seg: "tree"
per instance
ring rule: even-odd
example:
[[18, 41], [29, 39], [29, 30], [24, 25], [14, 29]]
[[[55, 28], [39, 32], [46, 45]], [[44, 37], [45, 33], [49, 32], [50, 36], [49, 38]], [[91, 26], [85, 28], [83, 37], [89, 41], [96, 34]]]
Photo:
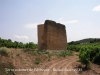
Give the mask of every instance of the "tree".
[[33, 48], [31, 49], [36, 48], [37, 48], [37, 44], [35, 44], [32, 42], [31, 42], [24, 44], [21, 42], [14, 41], [13, 43], [11, 39], [8, 39], [8, 40], [0, 38], [0, 47], [4, 47], [13, 48]]
[[24, 48], [24, 44], [21, 42], [18, 43], [18, 48]]
[[87, 70], [90, 66], [90, 52], [88, 48], [89, 47], [82, 47], [80, 51], [79, 56], [80, 60], [79, 60], [81, 63], [86, 65], [85, 69], [86, 68]]
[[29, 48], [33, 48], [32, 49], [34, 48], [34, 43], [33, 42], [29, 42]]
[[14, 41], [14, 48], [18, 48], [18, 42], [16, 41]]

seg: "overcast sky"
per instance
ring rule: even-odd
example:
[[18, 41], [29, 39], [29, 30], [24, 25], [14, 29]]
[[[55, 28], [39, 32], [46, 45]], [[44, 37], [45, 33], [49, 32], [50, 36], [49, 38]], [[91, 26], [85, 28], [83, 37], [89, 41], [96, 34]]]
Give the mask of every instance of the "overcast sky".
[[82, 39], [87, 38], [100, 38], [100, 0], [0, 0], [0, 37], [4, 39], [11, 39], [14, 41], [28, 42], [32, 42], [37, 43], [37, 25], [43, 23], [46, 19], [53, 20], [59, 23], [66, 25], [67, 38], [68, 42]]

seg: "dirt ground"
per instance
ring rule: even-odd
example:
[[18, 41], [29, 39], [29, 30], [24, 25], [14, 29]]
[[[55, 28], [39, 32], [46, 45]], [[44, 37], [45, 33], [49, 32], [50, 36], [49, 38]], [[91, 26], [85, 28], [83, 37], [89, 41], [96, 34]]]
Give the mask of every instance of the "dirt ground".
[[[22, 52], [21, 49], [16, 49], [18, 50], [13, 49], [9, 49], [13, 52], [13, 57], [4, 57], [0, 60], [2, 60], [2, 62], [7, 60], [8, 62], [8, 60], [12, 62], [15, 67], [15, 69], [23, 69], [27, 70], [22, 72], [21, 71], [15, 72], [16, 74], [14, 75], [100, 75], [100, 65], [95, 64], [91, 64], [91, 69], [89, 70], [85, 70], [82, 68], [78, 66], [85, 66], [83, 65], [79, 62], [75, 62], [80, 59], [78, 57], [76, 54], [78, 54], [78, 52], [74, 52], [74, 55], [72, 56], [68, 56], [64, 58], [62, 57], [52, 56], [49, 61], [47, 60], [43, 60], [45, 61], [41, 63], [37, 65], [38, 64], [34, 64], [35, 58], [37, 56], [32, 56], [29, 54]], [[40, 57], [42, 56], [38, 57], [42, 59], [46, 57]]]
[[91, 70], [84, 70], [84, 69], [80, 67], [80, 68], [77, 66], [82, 65], [78, 62], [76, 62], [78, 59], [79, 58], [75, 55], [79, 53], [75, 52], [74, 51], [74, 56], [69, 56], [65, 58], [61, 58], [52, 60], [48, 62], [45, 62], [37, 67], [38, 68], [34, 68], [28, 75], [100, 75], [100, 66], [95, 64], [91, 64]]

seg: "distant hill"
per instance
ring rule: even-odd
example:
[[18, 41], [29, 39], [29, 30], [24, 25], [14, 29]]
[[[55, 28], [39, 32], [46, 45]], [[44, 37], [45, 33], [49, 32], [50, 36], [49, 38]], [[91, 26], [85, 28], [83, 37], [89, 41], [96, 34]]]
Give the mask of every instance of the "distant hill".
[[79, 44], [84, 43], [82, 44], [87, 43], [91, 43], [100, 42], [100, 38], [88, 38], [84, 39], [76, 41], [72, 41], [67, 44]]

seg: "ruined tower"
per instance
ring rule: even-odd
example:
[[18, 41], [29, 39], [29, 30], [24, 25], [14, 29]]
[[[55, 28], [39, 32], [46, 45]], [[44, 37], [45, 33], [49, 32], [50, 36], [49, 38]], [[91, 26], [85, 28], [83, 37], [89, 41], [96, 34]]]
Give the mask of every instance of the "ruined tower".
[[67, 45], [67, 41], [66, 32], [65, 25], [58, 23], [55, 22], [50, 20], [46, 20], [44, 24], [38, 25], [38, 49], [41, 50], [43, 49], [48, 50], [65, 50]]

